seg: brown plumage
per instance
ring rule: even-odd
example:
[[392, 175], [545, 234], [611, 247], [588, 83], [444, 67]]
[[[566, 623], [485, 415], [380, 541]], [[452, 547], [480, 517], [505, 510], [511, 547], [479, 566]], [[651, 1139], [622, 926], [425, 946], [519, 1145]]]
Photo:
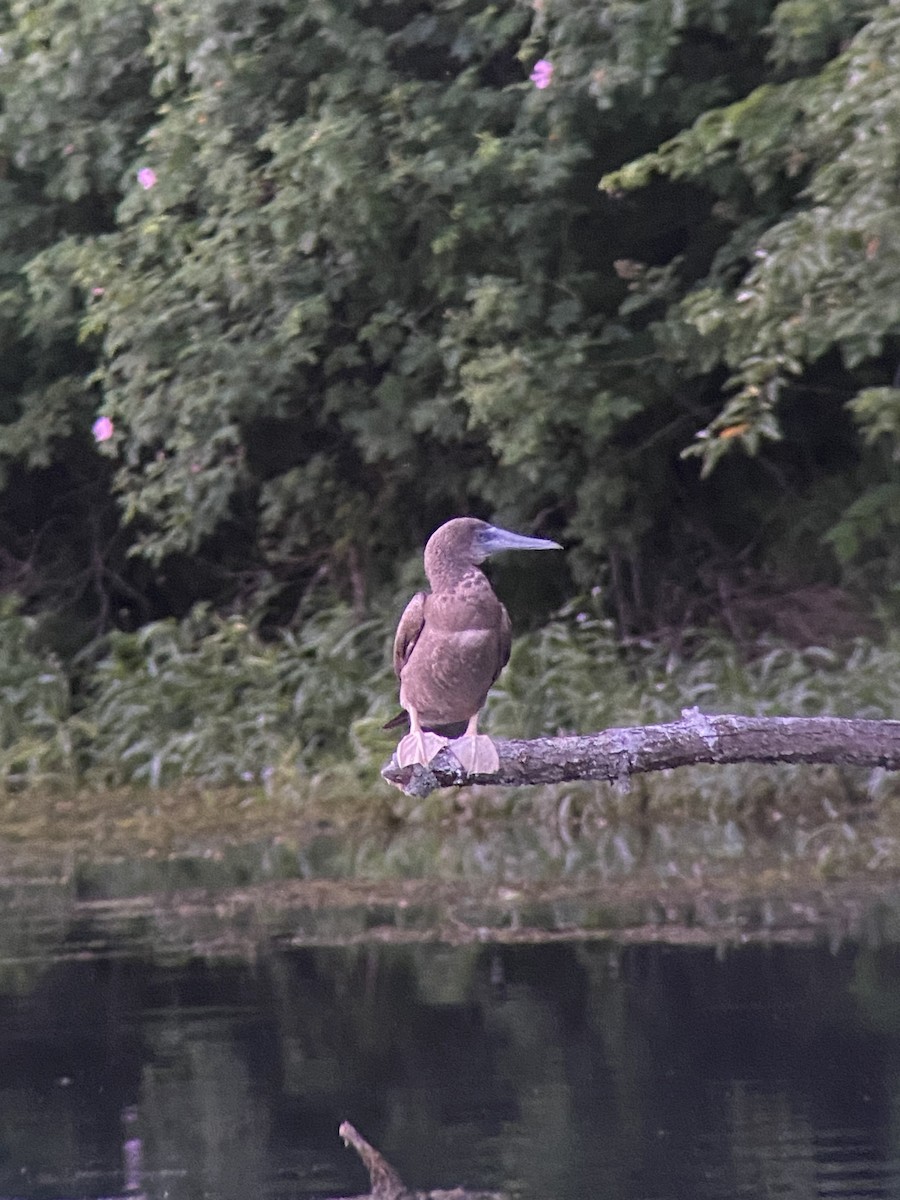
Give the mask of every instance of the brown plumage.
[[508, 614], [478, 565], [489, 555], [504, 549], [560, 549], [556, 542], [517, 535], [472, 518], [456, 518], [439, 527], [425, 547], [425, 570], [432, 591], [416, 593], [401, 616], [394, 642], [394, 669], [400, 681], [400, 703], [410, 716], [410, 733], [401, 740], [396, 753], [400, 765], [430, 761], [447, 742], [446, 736], [464, 732], [452, 745], [453, 753], [470, 773], [491, 774], [500, 766], [491, 739], [477, 733], [477, 717], [490, 689], [510, 656], [511, 630]]

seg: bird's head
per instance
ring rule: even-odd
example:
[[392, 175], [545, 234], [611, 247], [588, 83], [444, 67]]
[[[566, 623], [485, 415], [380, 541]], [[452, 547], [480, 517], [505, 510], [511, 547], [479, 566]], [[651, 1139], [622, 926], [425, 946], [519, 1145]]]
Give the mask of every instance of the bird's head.
[[462, 517], [450, 520], [436, 530], [430, 537], [425, 549], [425, 568], [430, 580], [435, 572], [447, 572], [451, 567], [456, 570], [463, 570], [481, 563], [490, 556], [503, 550], [535, 550], [562, 549], [559, 544], [548, 539], [525, 536], [501, 528], [475, 518]]

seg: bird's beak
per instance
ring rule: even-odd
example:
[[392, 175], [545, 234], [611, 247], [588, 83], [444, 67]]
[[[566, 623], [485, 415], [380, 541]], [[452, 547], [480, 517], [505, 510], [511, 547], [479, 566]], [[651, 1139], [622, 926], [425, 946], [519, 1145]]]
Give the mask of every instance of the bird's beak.
[[563, 549], [560, 545], [552, 540], [522, 535], [490, 525], [481, 531], [478, 541], [479, 547], [486, 557], [503, 550], [538, 550]]

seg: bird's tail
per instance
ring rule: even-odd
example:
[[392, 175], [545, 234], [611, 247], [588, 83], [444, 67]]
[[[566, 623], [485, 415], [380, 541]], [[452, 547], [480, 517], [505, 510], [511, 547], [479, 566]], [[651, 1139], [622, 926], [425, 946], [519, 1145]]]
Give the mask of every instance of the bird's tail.
[[[462, 736], [465, 732], [467, 725], [466, 721], [445, 724], [422, 724], [423, 730], [434, 733], [452, 739]], [[409, 724], [408, 713], [403, 709], [381, 727], [386, 730], [401, 728]]]

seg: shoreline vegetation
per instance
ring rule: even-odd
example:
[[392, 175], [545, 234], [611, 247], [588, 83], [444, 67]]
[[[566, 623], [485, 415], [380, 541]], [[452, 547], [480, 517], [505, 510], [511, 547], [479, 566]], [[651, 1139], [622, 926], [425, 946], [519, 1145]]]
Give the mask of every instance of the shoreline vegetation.
[[343, 3], [186, 6], [141, 0], [36, 0], [0, 7], [0, 847], [9, 878], [43, 870], [91, 894], [321, 877], [548, 879], [588, 872], [596, 879], [725, 877], [735, 864], [833, 878], [900, 871], [900, 788], [885, 769], [751, 764], [678, 768], [619, 788], [598, 782], [401, 797], [378, 776], [397, 741], [381, 727], [397, 709], [388, 651], [397, 616], [421, 582], [421, 546], [447, 517], [470, 514], [561, 543], [566, 554], [527, 573], [497, 561], [494, 577], [516, 631], [512, 659], [487, 702], [484, 731], [508, 740], [663, 725], [682, 714], [900, 719], [899, 310], [895, 167], [900, 151], [900, 17], [887, 0], [588, 3]]
[[[116, 900], [187, 889], [276, 888], [291, 881], [368, 879], [399, 887], [425, 877], [463, 887], [636, 887], [648, 902], [684, 884], [780, 893], [841, 883], [887, 887], [900, 876], [900, 777], [886, 770], [842, 766], [742, 764], [686, 767], [632, 779], [629, 787], [582, 781], [539, 787], [450, 789], [419, 799], [402, 796], [378, 777], [397, 739], [380, 728], [395, 707], [395, 686], [385, 661], [390, 621], [357, 624], [347, 611], [321, 617], [306, 630], [306, 640], [263, 639], [244, 622], [203, 613], [112, 638], [107, 657], [76, 687], [59, 662], [26, 647], [33, 621], [8, 607], [0, 619], [0, 683], [4, 696], [0, 836], [6, 884], [48, 878], [75, 897]], [[610, 621], [573, 605], [543, 628], [516, 639], [511, 662], [490, 698], [486, 726], [499, 737], [659, 723], [688, 706], [756, 715], [861, 715], [874, 720], [894, 718], [900, 710], [900, 639], [853, 640], [842, 648], [794, 647], [769, 641], [742, 648], [716, 634], [683, 636], [680, 645], [619, 645]]]
[[[396, 684], [388, 662], [394, 613], [360, 622], [344, 607], [321, 612], [296, 631], [263, 638], [244, 618], [220, 618], [202, 606], [183, 620], [166, 619], [131, 633], [113, 632], [93, 664], [63, 663], [55, 654], [35, 647], [36, 618], [22, 616], [8, 600], [0, 613], [0, 786], [8, 796], [35, 789], [72, 791], [80, 788], [165, 787], [192, 780], [204, 786], [252, 786], [268, 797], [281, 795], [296, 803], [317, 790], [385, 795], [377, 776], [398, 738], [382, 726], [397, 710]], [[697, 720], [727, 713], [746, 718], [838, 717], [880, 722], [900, 718], [900, 636], [887, 628], [881, 640], [858, 637], [841, 645], [799, 647], [765, 637], [743, 647], [717, 632], [689, 631], [657, 643], [648, 638], [623, 646], [594, 601], [569, 605], [541, 628], [515, 638], [511, 660], [488, 698], [485, 727], [498, 739], [582, 736], [613, 728], [663, 725], [695, 712]], [[873, 769], [864, 783], [872, 798], [888, 787], [889, 773]], [[665, 796], [683, 790], [660, 784]]]
[[[876, 614], [897, 607], [899, 239], [894, 235], [900, 26], [892, 3], [625, 3], [442, 3], [424, 17], [416, 4], [214, 5], [202, 22], [190, 7], [129, 0], [35, 0], [35, 6], [0, 5], [0, 396], [0, 589], [39, 621], [39, 644], [72, 665], [61, 674], [50, 659], [30, 725], [38, 740], [0, 773], [141, 780], [154, 785], [221, 767], [221, 779], [280, 769], [358, 755], [332, 733], [373, 715], [383, 698], [386, 611], [415, 590], [426, 537], [450, 516], [471, 514], [560, 542], [567, 552], [525, 579], [497, 563], [498, 586], [516, 627], [544, 625], [568, 598], [603, 590], [603, 611], [640, 658], [641, 640], [659, 629], [777, 630], [794, 644], [823, 645], [858, 634], [877, 639]], [[586, 679], [590, 714], [557, 684], [579, 666], [578, 613], [600, 620], [591, 603], [548, 627], [563, 653], [516, 703], [508, 732], [532, 716], [538, 731], [636, 722], [607, 717], [595, 674]], [[180, 713], [200, 689], [181, 667], [223, 694], [220, 720], [185, 730]], [[697, 664], [703, 634], [673, 656]], [[257, 726], [226, 708], [236, 690]], [[604, 666], [619, 673], [619, 650], [604, 651]], [[666, 704], [666, 719], [703, 698]]]

